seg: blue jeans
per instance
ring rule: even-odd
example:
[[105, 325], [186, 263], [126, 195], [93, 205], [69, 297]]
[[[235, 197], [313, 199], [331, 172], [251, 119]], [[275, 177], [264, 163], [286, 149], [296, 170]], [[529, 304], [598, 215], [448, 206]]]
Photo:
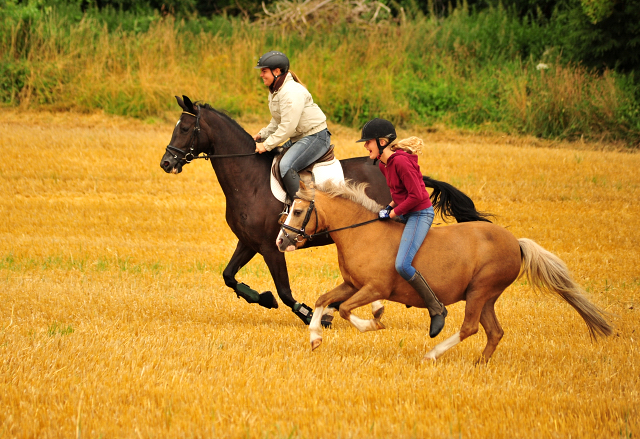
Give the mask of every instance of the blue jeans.
[[395, 267], [398, 273], [406, 280], [411, 279], [415, 274], [416, 270], [411, 264], [418, 250], [422, 244], [432, 224], [434, 217], [434, 211], [433, 206], [429, 208], [400, 216], [402, 222], [406, 222], [395, 263]]
[[283, 178], [289, 169], [293, 169], [297, 172], [305, 168], [324, 155], [330, 149], [330, 135], [329, 130], [325, 129], [317, 133], [307, 136], [292, 144], [288, 141], [282, 146], [289, 149], [280, 163], [280, 173]]

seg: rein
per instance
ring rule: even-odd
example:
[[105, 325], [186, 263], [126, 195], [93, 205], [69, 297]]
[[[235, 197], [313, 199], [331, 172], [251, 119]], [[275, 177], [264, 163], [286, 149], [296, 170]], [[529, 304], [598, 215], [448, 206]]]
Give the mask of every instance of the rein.
[[[310, 235], [306, 233], [305, 229], [310, 219], [311, 213], [315, 210], [316, 218], [316, 226], [318, 216], [315, 207], [315, 201], [312, 199], [306, 213], [305, 218], [300, 229], [295, 228], [286, 224], [281, 224], [281, 229], [284, 235], [291, 241], [299, 242], [299, 237], [312, 241], [314, 237], [330, 234], [330, 233], [363, 226], [380, 220], [380, 218], [376, 218], [371, 220], [336, 229], [317, 232]], [[293, 240], [287, 233], [286, 230], [297, 233]]]
[[[185, 111], [181, 114], [186, 114], [196, 118], [196, 122], [193, 130], [191, 134], [191, 142], [189, 152], [186, 152], [170, 144], [166, 147], [166, 151], [173, 155], [173, 158], [189, 163], [197, 159], [203, 159], [207, 160], [215, 158], [246, 157], [254, 155], [258, 153], [257, 150], [251, 153], [231, 154], [224, 154], [218, 155], [205, 153], [201, 153], [197, 156], [194, 155], [195, 146], [197, 146], [197, 138], [200, 132], [200, 122], [201, 110], [199, 105], [197, 105], [198, 112], [197, 115]], [[179, 158], [177, 154], [183, 155]]]

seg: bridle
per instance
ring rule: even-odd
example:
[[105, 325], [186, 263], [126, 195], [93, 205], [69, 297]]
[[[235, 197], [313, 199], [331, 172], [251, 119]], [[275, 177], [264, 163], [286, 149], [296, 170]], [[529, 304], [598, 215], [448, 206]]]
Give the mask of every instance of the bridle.
[[166, 148], [166, 152], [172, 155], [174, 159], [188, 163], [189, 163], [196, 159], [203, 159], [208, 160], [214, 158], [241, 157], [254, 155], [258, 152], [235, 154], [216, 155], [202, 152], [197, 157], [194, 152], [197, 145], [197, 139], [200, 132], [200, 125], [201, 109], [200, 105], [197, 105], [197, 115], [186, 111], [182, 113], [196, 118], [195, 125], [191, 134], [191, 140], [188, 153], [170, 144]]
[[[347, 229], [354, 228], [369, 224], [380, 220], [379, 216], [374, 219], [344, 227], [336, 229], [322, 231], [314, 233], [310, 235], [306, 233], [305, 229], [310, 219], [312, 212], [315, 211], [316, 221], [316, 231], [318, 224], [318, 217], [317, 210], [315, 207], [315, 201], [312, 199], [307, 210], [306, 214], [300, 229], [288, 225], [284, 223], [281, 226], [282, 233], [292, 242], [298, 243], [305, 239], [311, 241], [316, 237]], [[287, 230], [297, 233], [293, 239], [286, 231]]]
[[[311, 200], [304, 219], [302, 225], [300, 229], [295, 228], [284, 223], [281, 226], [281, 230], [284, 235], [292, 242], [296, 242], [297, 243], [303, 241], [299, 238], [310, 240], [314, 237], [320, 235], [317, 233], [310, 235], [308, 235], [305, 230], [307, 226], [311, 216], [312, 212], [315, 212], [316, 220], [316, 228], [317, 230], [318, 218], [317, 209], [315, 209], [315, 204], [314, 200]], [[286, 230], [296, 233], [295, 238], [294, 236], [293, 240]]]

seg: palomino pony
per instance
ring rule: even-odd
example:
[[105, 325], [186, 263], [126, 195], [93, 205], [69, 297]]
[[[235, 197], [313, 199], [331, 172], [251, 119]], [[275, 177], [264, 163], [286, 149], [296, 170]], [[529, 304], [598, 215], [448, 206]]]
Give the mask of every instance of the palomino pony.
[[[224, 283], [249, 303], [257, 303], [266, 308], [278, 308], [278, 303], [269, 290], [260, 294], [247, 285], [236, 280], [234, 275], [258, 253], [262, 255], [273, 279], [280, 300], [308, 325], [311, 318], [311, 308], [296, 301], [292, 296], [285, 257], [272, 245], [279, 231], [278, 218], [283, 206], [271, 193], [269, 182], [272, 161], [276, 152], [255, 154], [255, 141], [240, 125], [226, 115], [206, 105], [193, 104], [188, 97], [175, 97], [183, 112], [173, 131], [171, 141], [159, 164], [166, 173], [179, 174], [185, 165], [197, 158], [205, 158], [210, 160], [226, 199], [226, 221], [238, 240], [237, 247], [223, 273]], [[436, 209], [442, 215], [454, 217], [457, 222], [486, 220], [489, 215], [477, 211], [472, 200], [453, 186], [424, 176], [425, 187], [433, 189], [431, 199]], [[345, 177], [356, 181], [369, 183], [368, 195], [381, 204], [387, 204], [392, 198], [383, 176], [367, 157], [341, 160]], [[304, 245], [306, 247], [327, 245], [332, 243], [330, 236], [324, 236]], [[207, 188], [194, 188], [194, 191], [207, 191]]]
[[[504, 290], [521, 275], [525, 275], [534, 289], [551, 291], [569, 303], [583, 318], [593, 338], [611, 335], [612, 328], [604, 317], [604, 312], [588, 301], [579, 285], [573, 281], [564, 263], [557, 257], [529, 239], [517, 239], [503, 227], [487, 222], [469, 222], [431, 229], [412, 263], [423, 275], [443, 304], [449, 305], [466, 299], [465, 316], [461, 329], [427, 353], [424, 360], [435, 360], [458, 343], [477, 332], [479, 322], [484, 327], [488, 341], [481, 357], [487, 362], [504, 334], [494, 311], [494, 304]], [[312, 189], [301, 189], [279, 234], [276, 244], [281, 251], [294, 251], [317, 233], [329, 233], [337, 246], [339, 266], [344, 282], [334, 289], [318, 298], [309, 330], [312, 350], [322, 343], [322, 314], [333, 314], [330, 304], [339, 302], [339, 314], [362, 332], [384, 328], [378, 318], [363, 320], [352, 314], [352, 310], [375, 301], [389, 300], [416, 307], [425, 307], [424, 301], [410, 285], [396, 272], [394, 264], [403, 228], [401, 223], [393, 221], [375, 221], [381, 206], [366, 196], [363, 184], [356, 185], [350, 183], [338, 185], [328, 184]], [[353, 228], [349, 226], [368, 220], [365, 226]], [[309, 235], [305, 230], [315, 230]]]

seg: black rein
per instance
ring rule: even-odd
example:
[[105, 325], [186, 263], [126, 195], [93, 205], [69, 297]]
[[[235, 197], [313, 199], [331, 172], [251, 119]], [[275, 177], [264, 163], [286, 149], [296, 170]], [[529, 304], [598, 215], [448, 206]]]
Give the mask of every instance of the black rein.
[[295, 228], [286, 224], [281, 224], [281, 229], [285, 236], [291, 240], [291, 239], [285, 230], [288, 230], [296, 233], [296, 237], [292, 241], [298, 242], [298, 238], [301, 236], [310, 241], [315, 237], [330, 234], [330, 233], [358, 227], [366, 225], [381, 220], [378, 218], [336, 229], [317, 232], [310, 235], [306, 233], [305, 229], [310, 219], [311, 214], [314, 210], [316, 214], [316, 226], [317, 224], [317, 209], [315, 209], [315, 203], [313, 199], [311, 201], [304, 219], [301, 229]]

